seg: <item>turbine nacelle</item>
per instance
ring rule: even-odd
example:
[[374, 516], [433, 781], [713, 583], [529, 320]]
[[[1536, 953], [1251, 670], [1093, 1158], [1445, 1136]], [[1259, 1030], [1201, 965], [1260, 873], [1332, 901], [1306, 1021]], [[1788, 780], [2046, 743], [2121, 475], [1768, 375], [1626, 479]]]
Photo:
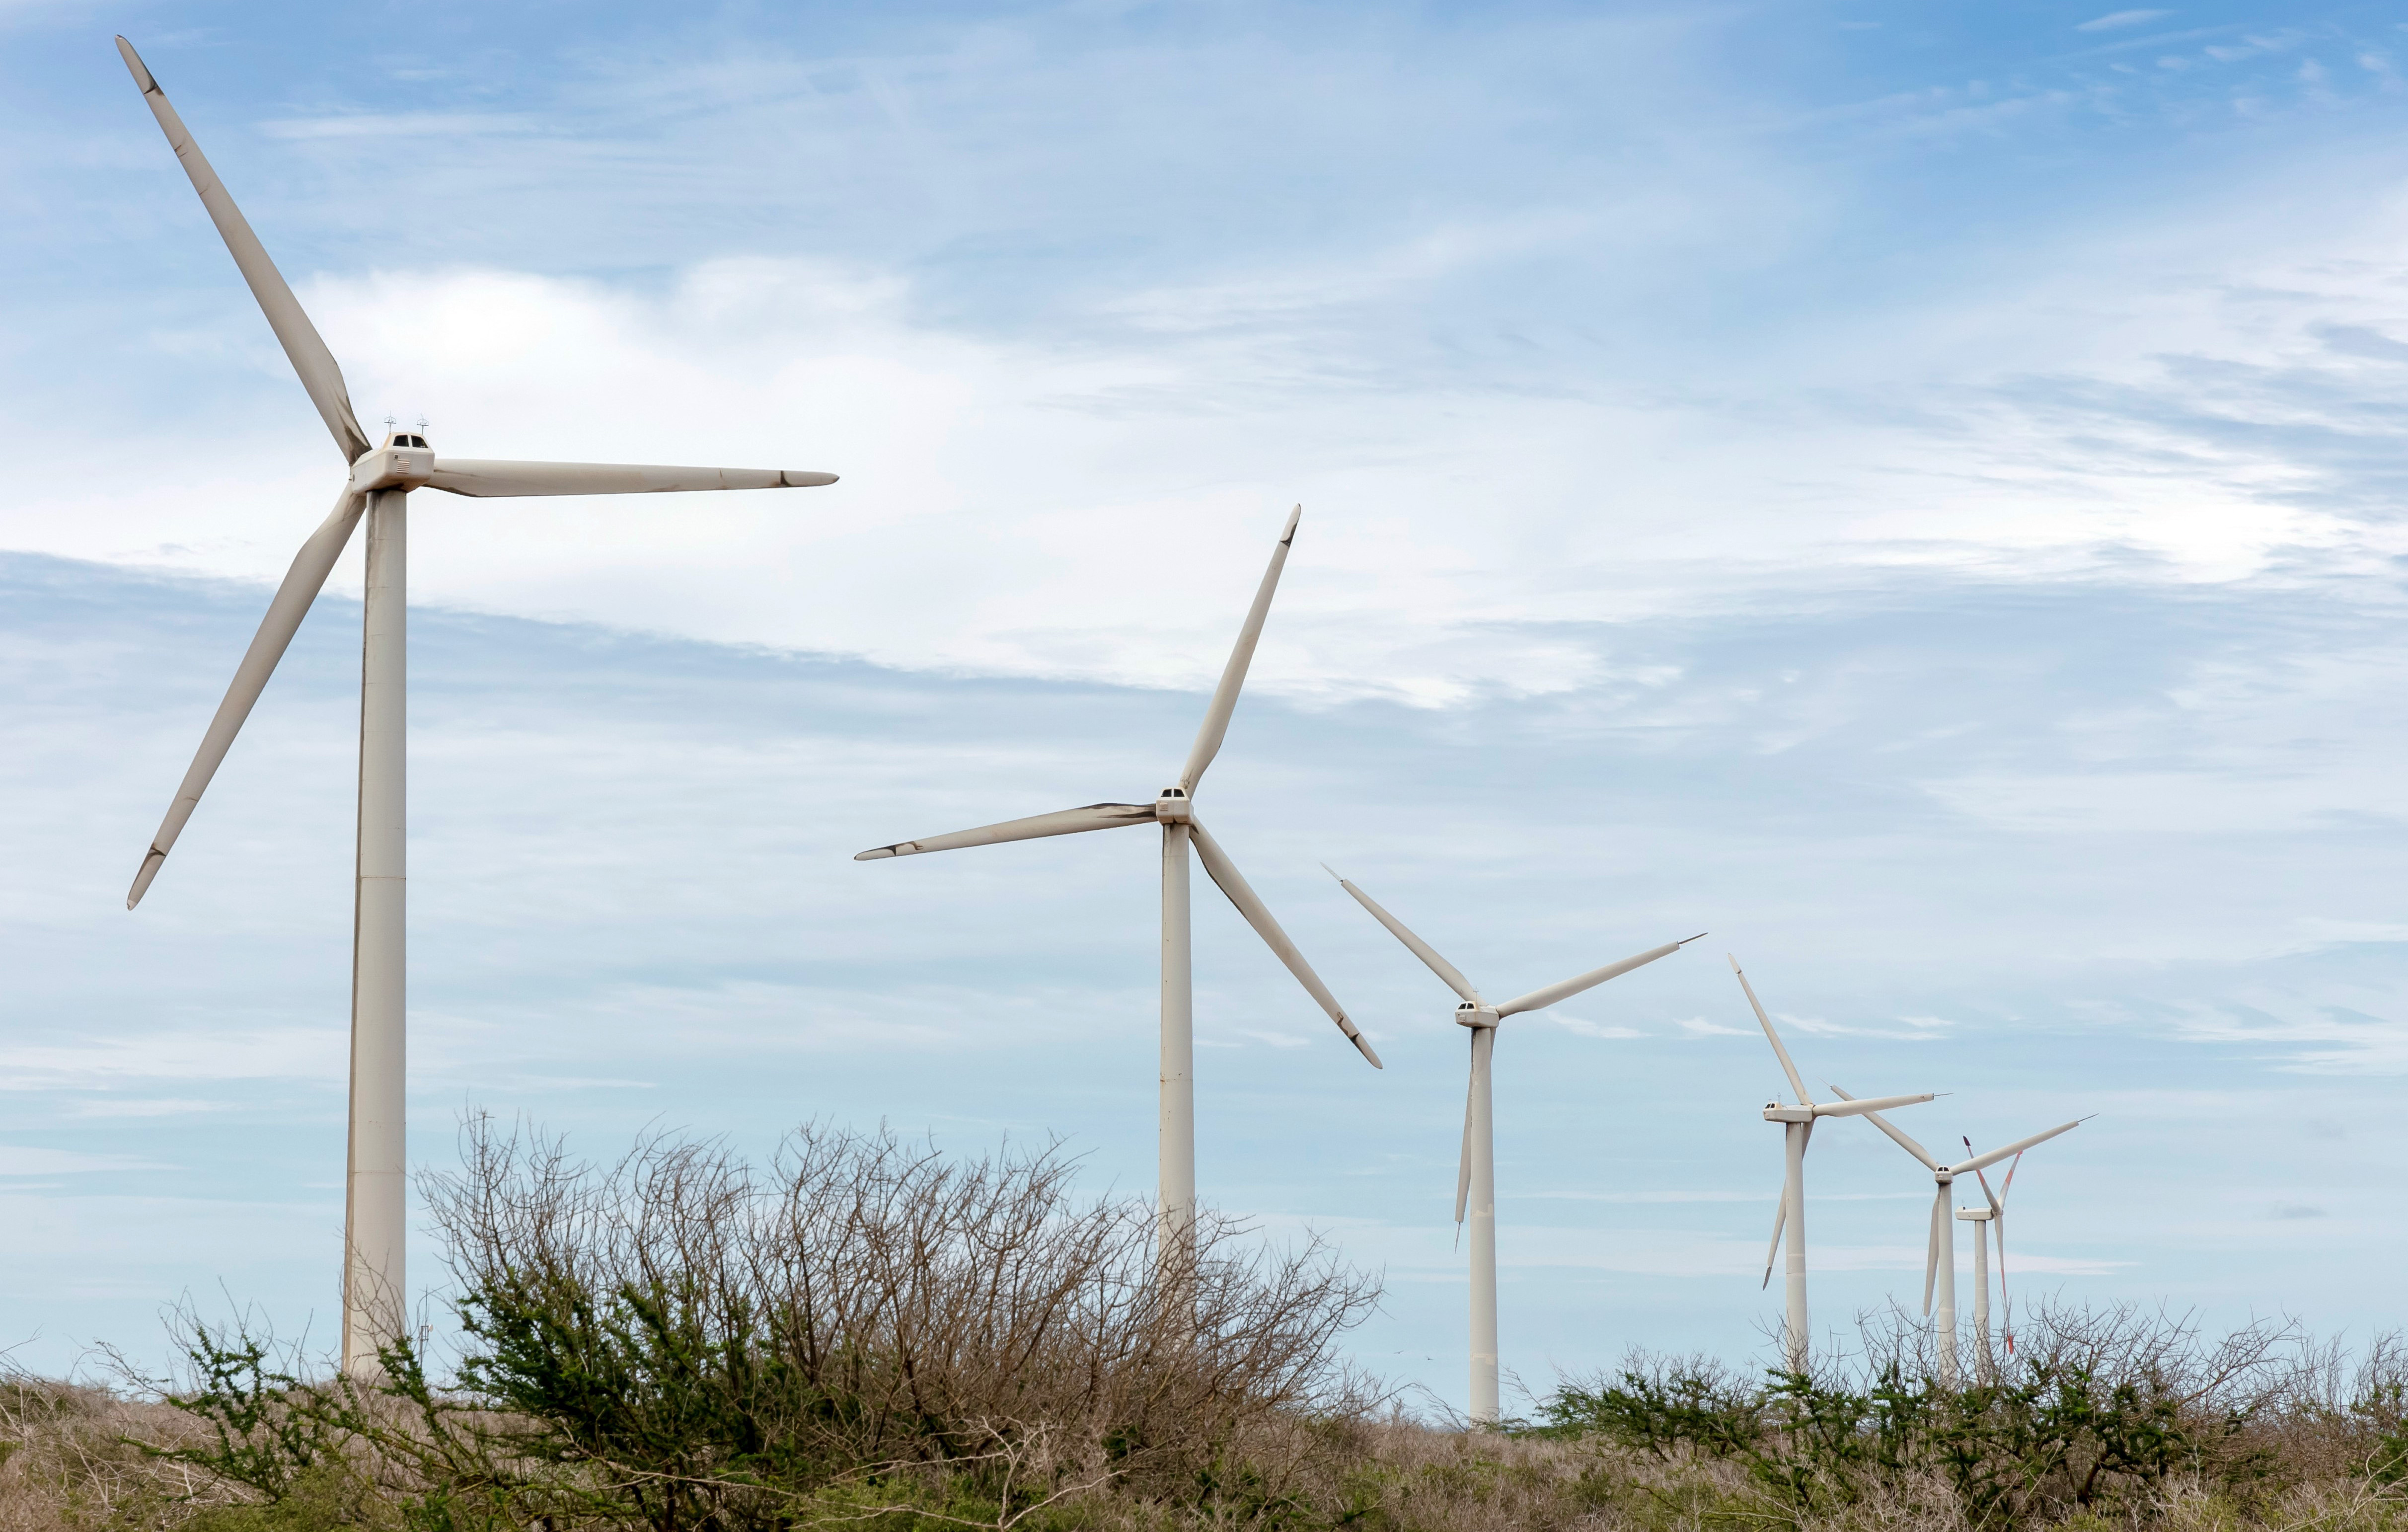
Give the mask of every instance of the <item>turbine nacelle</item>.
[[1500, 1015], [1496, 1007], [1467, 1001], [1457, 1007], [1454, 1018], [1456, 1024], [1471, 1029], [1495, 1028], [1499, 1024]]
[[381, 447], [363, 455], [351, 465], [350, 489], [354, 494], [394, 490], [408, 491], [423, 488], [432, 482], [435, 473], [435, 455], [423, 436], [409, 433], [390, 434]]
[[1163, 823], [1193, 823], [1192, 800], [1183, 788], [1175, 785], [1163, 789], [1154, 806], [1156, 819]]
[[1958, 1221], [1985, 1222], [1991, 1221], [1996, 1215], [1995, 1210], [1987, 1207], [1976, 1208], [1961, 1207], [1956, 1210], [1955, 1216]]

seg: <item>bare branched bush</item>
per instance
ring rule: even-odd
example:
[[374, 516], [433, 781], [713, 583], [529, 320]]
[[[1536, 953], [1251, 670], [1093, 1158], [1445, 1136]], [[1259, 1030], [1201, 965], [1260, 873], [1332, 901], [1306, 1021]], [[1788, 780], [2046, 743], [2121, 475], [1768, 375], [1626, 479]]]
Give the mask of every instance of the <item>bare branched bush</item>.
[[932, 1469], [980, 1487], [1006, 1512], [1115, 1484], [1169, 1496], [1190, 1492], [1217, 1462], [1247, 1454], [1279, 1416], [1359, 1410], [1363, 1390], [1339, 1361], [1335, 1344], [1377, 1301], [1374, 1283], [1337, 1263], [1318, 1241], [1277, 1252], [1209, 1217], [1165, 1260], [1150, 1207], [1075, 1196], [1071, 1164], [1054, 1149], [958, 1162], [882, 1134], [805, 1128], [763, 1170], [715, 1145], [651, 1138], [607, 1168], [574, 1162], [560, 1143], [475, 1120], [465, 1130], [462, 1171], [428, 1181], [428, 1200], [449, 1242], [473, 1349], [459, 1376], [463, 1398], [529, 1424], [495, 1442], [515, 1458], [585, 1468], [584, 1489], [624, 1496], [652, 1525], [766, 1525], [790, 1518], [793, 1497]]

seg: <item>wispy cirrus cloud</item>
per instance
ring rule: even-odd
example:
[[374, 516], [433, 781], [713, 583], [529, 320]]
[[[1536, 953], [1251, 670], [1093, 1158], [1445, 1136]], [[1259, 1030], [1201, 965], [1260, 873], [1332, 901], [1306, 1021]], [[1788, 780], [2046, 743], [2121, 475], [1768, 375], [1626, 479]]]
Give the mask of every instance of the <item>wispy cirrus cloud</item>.
[[2107, 13], [2077, 24], [2074, 30], [2089, 33], [2114, 31], [2144, 25], [2172, 17], [2175, 12], [2164, 9], [2136, 8]]
[[271, 120], [258, 123], [258, 131], [270, 138], [288, 140], [459, 138], [480, 138], [534, 133], [545, 125], [529, 114], [439, 112], [408, 112], [404, 113], [370, 113]]

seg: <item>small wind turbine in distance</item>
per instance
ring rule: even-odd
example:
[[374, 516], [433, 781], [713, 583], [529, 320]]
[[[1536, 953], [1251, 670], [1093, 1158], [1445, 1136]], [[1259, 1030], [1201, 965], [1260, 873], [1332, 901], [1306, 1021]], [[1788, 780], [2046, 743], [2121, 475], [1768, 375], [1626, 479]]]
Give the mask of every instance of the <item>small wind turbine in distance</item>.
[[1300, 505], [1289, 515], [1180, 776], [1150, 804], [1101, 803], [876, 848], [855, 854], [858, 862], [1126, 826], [1161, 825], [1161, 990], [1157, 1258], [1168, 1271], [1182, 1267], [1195, 1202], [1192, 966], [1188, 862], [1190, 848], [1238, 910], [1370, 1065], [1382, 1063], [1354, 1024], [1193, 811], [1194, 794], [1222, 745], [1299, 522]]
[[405, 871], [406, 503], [409, 490], [431, 487], [468, 497], [556, 495], [817, 486], [836, 481], [831, 474], [786, 470], [439, 459], [421, 433], [389, 433], [381, 446], [371, 446], [355, 416], [337, 364], [155, 79], [125, 37], [116, 46], [350, 468], [331, 514], [303, 545], [275, 594], [141, 864], [126, 900], [130, 909], [143, 898], [365, 512], [367, 530], [346, 1211], [342, 1367], [355, 1376], [375, 1371], [379, 1346], [400, 1335], [405, 1297]]
[[1469, 1029], [1470, 1066], [1455, 1216], [1459, 1230], [1469, 1204], [1471, 1236], [1469, 1417], [1475, 1425], [1493, 1425], [1501, 1417], [1495, 1229], [1494, 1132], [1490, 1066], [1497, 1026], [1505, 1016], [1541, 1009], [1670, 954], [1705, 934], [1658, 947], [1498, 1005], [1485, 1003], [1461, 972], [1363, 891], [1325, 866], [1348, 893], [1462, 999], [1453, 1015], [1456, 1024]]
[[[1975, 1361], [1985, 1382], [1993, 1376], [1992, 1354], [1989, 1345], [1989, 1310], [1985, 1228], [1994, 1232], [1998, 1243], [1999, 1286], [2002, 1310], [2002, 1330], [2008, 1356], [2014, 1354], [2011, 1300], [2008, 1295], [2003, 1224], [2004, 1203], [2023, 1156], [2019, 1152], [2011, 1163], [2001, 1186], [1993, 1194], [1984, 1170], [1975, 1171], [1984, 1193], [1985, 1207], [1958, 1209], [1956, 1217], [1975, 1224], [1974, 1270], [1976, 1282], [1975, 1323], [1981, 1344]], [[1970, 1138], [1963, 1139], [1970, 1153], [1971, 1148]]]
[[[1970, 1139], [1965, 1140], [1970, 1157], [1954, 1164], [1937, 1163], [1920, 1144], [1885, 1119], [1872, 1102], [1861, 1114], [1932, 1172], [1936, 1186], [1929, 1222], [1923, 1313], [1933, 1320], [1939, 1382], [1945, 1387], [1956, 1387], [1960, 1375], [1956, 1318], [1954, 1220], [1950, 1217], [1954, 1180], [1965, 1174], [1975, 1174], [2009, 1156], [2019, 1158], [2024, 1152], [2079, 1125], [2087, 1118], [2068, 1122], [1984, 1154], [1971, 1155]], [[1980, 1232], [1977, 1227], [1977, 1280], [1981, 1280], [1982, 1355], [1987, 1353], [1986, 1278], [1980, 1271]], [[1835, 1085], [1830, 1088], [1844, 1100], [1851, 1098]], [[1936, 1316], [1934, 1310], [1935, 1284], [1939, 1297]]]
[[1815, 1120], [1852, 1115], [1935, 1100], [1933, 1093], [1819, 1104], [1812, 1100], [1787, 1052], [1735, 957], [1729, 956], [1730, 965], [1799, 1100], [1794, 1107], [1770, 1101], [1763, 1110], [1763, 1120], [1784, 1125], [1784, 1184], [1770, 1247], [1763, 1285], [1767, 1286], [1786, 1229], [1784, 1359], [1789, 1372], [1805, 1373], [1811, 1354], [1807, 1300], [1803, 1192], [1804, 1156]]

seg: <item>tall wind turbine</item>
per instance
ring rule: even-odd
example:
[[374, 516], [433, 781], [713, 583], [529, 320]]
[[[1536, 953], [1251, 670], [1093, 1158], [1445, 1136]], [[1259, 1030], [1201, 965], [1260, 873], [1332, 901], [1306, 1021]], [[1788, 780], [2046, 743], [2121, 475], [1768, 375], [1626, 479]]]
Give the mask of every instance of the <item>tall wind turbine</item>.
[[1195, 1117], [1193, 1074], [1193, 1001], [1189, 884], [1189, 848], [1233, 905], [1374, 1068], [1382, 1063], [1359, 1030], [1194, 812], [1194, 795], [1222, 745], [1300, 519], [1300, 505], [1289, 515], [1180, 776], [1150, 804], [1100, 803], [884, 846], [856, 853], [857, 862], [1134, 825], [1161, 825], [1161, 977], [1158, 1257], [1168, 1270], [1178, 1268], [1195, 1213]]
[[238, 667], [133, 882], [126, 903], [132, 909], [147, 892], [363, 515], [367, 520], [341, 1365], [355, 1375], [374, 1370], [379, 1345], [399, 1333], [405, 1302], [405, 872], [406, 504], [409, 491], [428, 487], [467, 496], [521, 496], [815, 486], [835, 482], [834, 475], [791, 471], [437, 458], [421, 434], [391, 434], [372, 447], [355, 416], [337, 364], [154, 79], [125, 37], [116, 38], [119, 50], [350, 469], [331, 514], [302, 545]]
[[[1984, 1154], [1972, 1155], [1968, 1138], [1969, 1157], [1954, 1164], [1939, 1164], [1922, 1146], [1870, 1107], [1861, 1114], [1932, 1172], [1936, 1187], [1929, 1221], [1923, 1313], [1933, 1319], [1939, 1382], [1945, 1387], [1956, 1387], [1960, 1376], [1956, 1315], [1954, 1219], [1951, 1215], [1954, 1180], [1967, 1174], [1978, 1175], [1990, 1166], [2074, 1128], [2087, 1118], [2071, 1121]], [[1986, 1274], [1982, 1274], [1980, 1304], [1986, 1310]], [[1985, 1353], [1987, 1330], [1985, 1311], [1982, 1315]], [[1847, 1100], [1846, 1093], [1833, 1085], [1833, 1091]], [[1977, 1227], [1977, 1263], [1981, 1231]], [[1939, 1301], [1934, 1314], [1935, 1284]]]
[[1340, 885], [1462, 999], [1453, 1015], [1456, 1024], [1469, 1029], [1469, 1079], [1455, 1203], [1455, 1221], [1459, 1229], [1470, 1206], [1469, 1417], [1475, 1425], [1494, 1425], [1500, 1416], [1495, 1215], [1494, 1130], [1490, 1067], [1497, 1027], [1503, 1017], [1541, 1009], [1668, 955], [1699, 936], [1661, 946], [1499, 1004], [1488, 1004], [1455, 967], [1353, 882], [1340, 877]]
[[1768, 1254], [1764, 1284], [1768, 1286], [1774, 1258], [1780, 1253], [1786, 1229], [1784, 1358], [1789, 1371], [1802, 1373], [1808, 1369], [1811, 1339], [1807, 1302], [1803, 1178], [1805, 1154], [1814, 1123], [1821, 1118], [1855, 1115], [1933, 1100], [1933, 1093], [1819, 1104], [1812, 1099], [1775, 1029], [1733, 955], [1729, 962], [1799, 1100], [1796, 1106], [1784, 1105], [1776, 1099], [1763, 1108], [1763, 1120], [1784, 1125], [1784, 1184]]

